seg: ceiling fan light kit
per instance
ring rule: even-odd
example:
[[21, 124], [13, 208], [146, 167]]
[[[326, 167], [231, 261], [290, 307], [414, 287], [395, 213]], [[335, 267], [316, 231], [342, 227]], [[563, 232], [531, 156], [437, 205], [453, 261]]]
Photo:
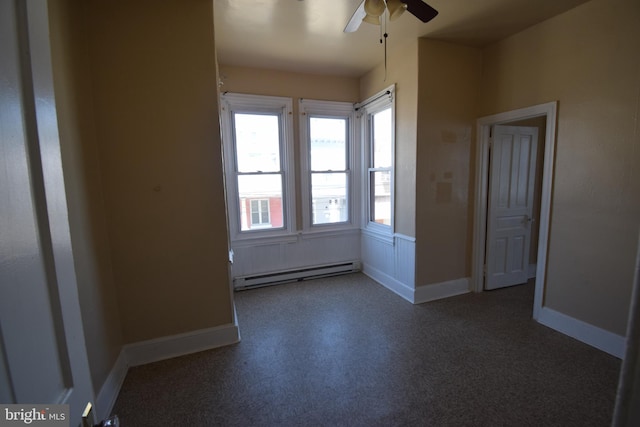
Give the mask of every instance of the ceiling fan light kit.
[[382, 19], [386, 10], [389, 20], [393, 21], [402, 15], [405, 10], [407, 10], [418, 19], [424, 23], [429, 21], [435, 17], [438, 13], [434, 8], [420, 0], [363, 0], [354, 13], [343, 32], [353, 32], [357, 30], [362, 22], [380, 26], [380, 43], [384, 45], [384, 58], [385, 80], [386, 82], [387, 68], [387, 45], [386, 18], [384, 22], [384, 35], [382, 27]]
[[381, 18], [387, 10], [390, 21], [395, 20], [402, 15], [405, 10], [406, 10], [424, 23], [433, 19], [439, 13], [432, 7], [421, 0], [363, 0], [354, 13], [343, 32], [355, 32], [363, 21], [375, 25], [381, 25]]
[[368, 14], [361, 20], [364, 22], [375, 25], [381, 25], [381, 20], [380, 16], [376, 16]]
[[407, 8], [407, 4], [404, 3], [400, 0], [387, 0], [387, 7], [389, 14], [389, 20], [393, 21], [400, 17], [404, 12]]
[[364, 10], [366, 14], [362, 21], [365, 22], [376, 25], [381, 25], [381, 17], [384, 13], [388, 9], [389, 19], [393, 21], [400, 17], [407, 8], [407, 5], [400, 0], [364, 0]]
[[366, 14], [362, 21], [376, 25], [380, 25], [381, 21], [380, 17], [384, 14], [386, 6], [384, 0], [364, 0], [364, 10]]

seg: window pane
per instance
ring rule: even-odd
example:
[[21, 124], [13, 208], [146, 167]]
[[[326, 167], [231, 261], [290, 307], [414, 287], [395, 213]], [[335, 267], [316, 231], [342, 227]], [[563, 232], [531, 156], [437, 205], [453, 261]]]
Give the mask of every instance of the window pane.
[[372, 146], [373, 164], [373, 168], [381, 168], [392, 167], [392, 125], [391, 108], [387, 109], [372, 115], [373, 125], [373, 148]]
[[238, 176], [238, 188], [240, 204], [241, 231], [270, 228], [280, 228], [284, 227], [283, 220], [282, 185], [282, 178], [281, 174], [262, 174], [260, 175], [244, 175]]
[[277, 115], [257, 114], [242, 114], [236, 113], [234, 117], [235, 135], [237, 162], [238, 172], [276, 172], [280, 171], [280, 143], [279, 118]]
[[250, 200], [251, 204], [251, 224], [260, 224], [260, 209], [259, 200]]
[[312, 225], [320, 224], [336, 223], [348, 221], [347, 184], [347, 173], [312, 173], [311, 179], [312, 181]]
[[342, 170], [346, 170], [346, 119], [338, 118], [326, 118], [310, 117], [310, 159], [312, 171], [332, 170], [337, 171]]
[[391, 225], [391, 176], [390, 171], [370, 171], [371, 193], [371, 205], [370, 220], [377, 223], [387, 225]]

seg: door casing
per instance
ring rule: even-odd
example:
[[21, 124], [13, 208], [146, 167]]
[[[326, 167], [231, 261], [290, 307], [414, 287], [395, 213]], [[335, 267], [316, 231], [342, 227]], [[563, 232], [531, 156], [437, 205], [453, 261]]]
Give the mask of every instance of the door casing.
[[546, 272], [547, 255], [552, 197], [553, 170], [555, 153], [557, 109], [557, 101], [555, 101], [482, 117], [477, 120], [477, 136], [474, 223], [474, 231], [473, 235], [471, 287], [474, 292], [482, 292], [484, 280], [484, 264], [486, 248], [486, 233], [489, 162], [489, 154], [490, 132], [491, 126], [521, 120], [542, 116], [546, 116], [546, 126], [539, 224], [538, 247], [533, 313], [533, 318], [537, 320], [543, 303]]

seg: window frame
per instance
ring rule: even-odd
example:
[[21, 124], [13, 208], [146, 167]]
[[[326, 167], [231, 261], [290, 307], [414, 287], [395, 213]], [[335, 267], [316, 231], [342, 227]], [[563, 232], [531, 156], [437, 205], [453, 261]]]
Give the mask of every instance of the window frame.
[[[395, 151], [396, 125], [395, 114], [396, 110], [395, 103], [395, 84], [372, 96], [357, 106], [358, 116], [361, 123], [362, 143], [363, 147], [362, 188], [363, 198], [362, 221], [364, 230], [383, 236], [393, 236], [395, 231]], [[373, 115], [391, 108], [391, 168], [373, 168]], [[389, 225], [377, 223], [371, 219], [372, 204], [371, 172], [390, 170], [390, 192], [391, 216]]]
[[[293, 111], [291, 98], [270, 96], [230, 93], [220, 94], [221, 102], [221, 128], [223, 143], [224, 162], [229, 235], [232, 242], [271, 238], [280, 239], [294, 234], [296, 229], [296, 199], [295, 166], [293, 160], [293, 123], [292, 119]], [[238, 170], [235, 142], [234, 113], [245, 114], [270, 114], [277, 115], [279, 119], [280, 145], [280, 168], [282, 176], [282, 202], [283, 226], [278, 228], [260, 228], [242, 231], [241, 224], [238, 185], [238, 178], [241, 174]]]
[[[347, 102], [300, 99], [299, 104], [300, 151], [301, 159], [300, 178], [301, 192], [303, 232], [308, 233], [327, 232], [358, 228], [360, 216], [359, 177], [359, 161], [360, 157], [359, 144], [356, 144], [358, 131], [354, 104]], [[312, 179], [310, 139], [310, 120], [314, 117], [321, 118], [346, 119], [346, 157], [345, 170], [334, 171], [338, 173], [346, 173], [347, 179], [347, 201], [348, 217], [347, 221], [334, 223], [313, 224], [312, 189]]]
[[[260, 199], [250, 199], [250, 204], [251, 226], [258, 228], [271, 224], [270, 199], [268, 198], [266, 199], [262, 198]], [[254, 201], [257, 208], [257, 213], [259, 218], [259, 222], [254, 223], [253, 218], [254, 211], [253, 207]], [[266, 211], [263, 210], [262, 207], [263, 202], [266, 202]], [[265, 212], [268, 220], [263, 222]]]

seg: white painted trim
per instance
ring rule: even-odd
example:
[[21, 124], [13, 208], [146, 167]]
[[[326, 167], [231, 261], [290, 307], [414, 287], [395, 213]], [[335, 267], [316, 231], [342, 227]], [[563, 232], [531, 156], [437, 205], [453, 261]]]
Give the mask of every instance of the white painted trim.
[[317, 230], [306, 232], [298, 232], [299, 238], [303, 240], [314, 239], [320, 239], [328, 237], [342, 236], [347, 235], [357, 235], [359, 238], [360, 232], [359, 228], [350, 227], [352, 228], [337, 229]]
[[640, 306], [640, 235], [636, 257], [636, 265], [634, 277], [626, 332], [627, 336], [625, 353], [621, 368], [613, 419], [611, 427], [622, 427], [640, 424], [640, 314], [639, 310]]
[[258, 240], [255, 245], [245, 245], [233, 241], [231, 247], [234, 251], [235, 257], [231, 270], [233, 279], [252, 276], [277, 273], [349, 262], [360, 260], [361, 254], [360, 229], [348, 229], [341, 232], [327, 231], [310, 233], [298, 232], [291, 241], [274, 241], [268, 245]]
[[353, 273], [361, 270], [361, 264], [359, 260], [348, 261], [286, 270], [255, 274], [244, 276], [238, 276], [233, 278], [234, 290], [244, 290], [294, 281], [341, 274]]
[[463, 294], [470, 292], [470, 278], [466, 277], [449, 281], [427, 285], [417, 286], [414, 292], [414, 304], [419, 304], [427, 302], [450, 297]]
[[96, 419], [106, 419], [111, 413], [127, 374], [130, 367], [137, 366], [179, 356], [232, 344], [239, 342], [240, 337], [236, 314], [234, 309], [235, 323], [176, 335], [129, 344], [123, 347], [110, 372], [97, 395], [95, 406], [97, 410]]
[[395, 233], [394, 236], [397, 239], [404, 240], [408, 242], [414, 243], [416, 242], [416, 238], [399, 233]]
[[547, 307], [542, 307], [539, 314], [538, 322], [544, 325], [616, 357], [622, 359], [624, 355], [626, 344], [626, 338], [561, 313]]
[[376, 230], [369, 228], [363, 228], [360, 233], [364, 236], [373, 238], [383, 243], [393, 246], [395, 242], [394, 241], [394, 234], [386, 233], [382, 233]]
[[[396, 88], [395, 83], [370, 97], [362, 102], [355, 105], [356, 113], [356, 118], [360, 120], [358, 125], [359, 133], [359, 138], [361, 142], [361, 184], [362, 188], [361, 195], [361, 222], [363, 229], [381, 235], [385, 235], [393, 236], [395, 228], [395, 188], [396, 160], [395, 156], [396, 138], [397, 129], [395, 93]], [[371, 145], [372, 131], [370, 125], [370, 116], [387, 108], [390, 107], [392, 112], [392, 139], [391, 180], [390, 184], [391, 192], [391, 224], [388, 226], [369, 221], [370, 209], [371, 204], [370, 200], [369, 179], [369, 174], [371, 163]]]
[[477, 120], [477, 134], [478, 148], [476, 158], [476, 183], [471, 287], [476, 292], [482, 292], [484, 281], [484, 268], [486, 233], [488, 181], [489, 159], [489, 132], [492, 125], [505, 123], [517, 120], [541, 116], [546, 116], [546, 126], [544, 160], [541, 195], [541, 206], [540, 210], [537, 264], [533, 313], [533, 318], [538, 319], [542, 304], [544, 293], [544, 284], [546, 280], [546, 269], [550, 223], [550, 217], [556, 137], [557, 101], [551, 102], [484, 117]]
[[295, 243], [299, 240], [298, 238], [298, 234], [286, 234], [288, 235], [283, 235], [264, 237], [256, 237], [233, 241], [231, 245], [233, 248], [252, 247], [270, 245], [278, 244], [285, 243], [283, 244]]
[[414, 289], [401, 282], [387, 274], [367, 264], [363, 263], [362, 268], [362, 273], [363, 273], [383, 286], [406, 300], [412, 303], [414, 302]]
[[110, 415], [128, 371], [129, 366], [127, 362], [125, 350], [126, 349], [122, 348], [118, 357], [105, 381], [102, 386], [97, 396], [95, 405], [96, 409], [96, 418], [99, 420], [107, 419]]
[[[312, 233], [326, 231], [337, 231], [359, 227], [361, 190], [359, 181], [360, 169], [360, 144], [356, 142], [358, 126], [354, 107], [352, 103], [345, 102], [304, 99], [300, 99], [298, 108], [299, 120], [300, 150], [300, 181], [302, 208], [303, 232]], [[346, 134], [347, 140], [345, 171], [336, 170], [335, 172], [344, 172], [347, 176], [347, 189], [348, 221], [340, 223], [312, 225], [311, 169], [310, 164], [310, 149], [309, 145], [310, 135], [309, 119], [312, 116], [347, 120]]]
[[181, 334], [143, 341], [126, 345], [124, 348], [129, 366], [136, 366], [206, 350], [224, 346], [240, 342], [239, 329], [237, 324], [227, 324], [221, 326], [193, 331]]
[[[295, 171], [293, 119], [293, 98], [285, 97], [243, 94], [224, 92], [220, 97], [220, 114], [221, 130], [223, 141], [224, 167], [228, 216], [228, 227], [232, 243], [244, 240], [254, 241], [262, 236], [266, 238], [295, 236], [296, 224], [296, 214], [295, 210], [297, 189], [296, 184]], [[233, 112], [252, 113], [267, 113], [277, 115], [280, 121], [281, 143], [280, 151], [281, 161], [281, 172], [283, 176], [283, 215], [284, 221], [283, 228], [245, 231], [241, 231], [241, 220], [239, 206], [235, 148], [233, 120]]]

